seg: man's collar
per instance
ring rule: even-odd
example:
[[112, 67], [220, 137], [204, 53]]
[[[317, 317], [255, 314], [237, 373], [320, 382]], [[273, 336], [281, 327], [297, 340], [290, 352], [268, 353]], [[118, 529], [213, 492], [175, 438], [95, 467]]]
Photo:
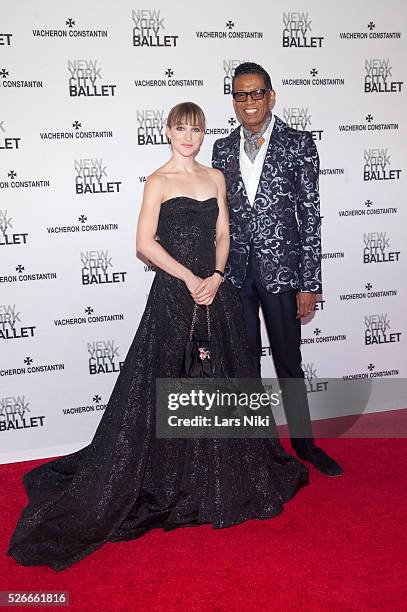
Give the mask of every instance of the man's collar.
[[[271, 114], [271, 120], [265, 132], [263, 134], [260, 129], [259, 133], [258, 131], [259, 136], [263, 137], [265, 141], [268, 141], [273, 130], [276, 119], [278, 119], [275, 114]], [[236, 128], [235, 132], [239, 133], [241, 139], [244, 139], [244, 133], [243, 126], [241, 125]]]
[[[287, 124], [283, 121], [275, 114], [273, 112], [273, 118], [272, 125], [270, 124], [269, 128], [273, 130], [273, 138], [277, 138], [285, 133], [288, 128]], [[239, 147], [240, 138], [242, 131], [240, 123], [236, 128], [234, 128], [231, 132], [226, 138], [232, 147]]]
[[[248, 126], [247, 128], [242, 124], [241, 134], [250, 140], [258, 138], [259, 139], [267, 133], [269, 132], [270, 125], [274, 124], [274, 116], [270, 110], [268, 117], [267, 116], [260, 129], [256, 132], [252, 132]], [[265, 128], [265, 124], [268, 126]]]

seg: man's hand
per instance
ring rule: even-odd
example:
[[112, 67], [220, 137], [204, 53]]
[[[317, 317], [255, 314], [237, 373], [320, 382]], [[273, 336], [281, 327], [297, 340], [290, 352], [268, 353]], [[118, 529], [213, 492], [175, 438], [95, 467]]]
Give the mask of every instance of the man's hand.
[[296, 296], [297, 304], [297, 313], [296, 318], [307, 317], [314, 309], [316, 301], [316, 294], [308, 292], [298, 292]]

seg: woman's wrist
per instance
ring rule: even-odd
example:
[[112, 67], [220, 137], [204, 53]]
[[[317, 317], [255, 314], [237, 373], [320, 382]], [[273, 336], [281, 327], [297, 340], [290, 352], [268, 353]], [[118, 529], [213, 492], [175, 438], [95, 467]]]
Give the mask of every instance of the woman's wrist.
[[213, 278], [216, 279], [219, 285], [224, 281], [224, 277], [222, 275], [215, 271], [212, 275]]
[[188, 283], [189, 282], [193, 279], [194, 275], [191, 270], [187, 269], [185, 269], [185, 271], [181, 279], [184, 283]]

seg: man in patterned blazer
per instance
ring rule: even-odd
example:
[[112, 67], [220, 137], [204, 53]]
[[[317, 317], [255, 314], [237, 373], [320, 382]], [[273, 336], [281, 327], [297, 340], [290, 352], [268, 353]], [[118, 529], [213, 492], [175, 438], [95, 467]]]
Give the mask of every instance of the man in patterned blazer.
[[319, 196], [318, 187], [319, 158], [311, 133], [293, 130], [272, 113], [275, 97], [269, 74], [256, 63], [244, 63], [236, 68], [233, 80], [233, 102], [236, 115], [241, 125], [227, 137], [214, 142], [212, 165], [223, 172], [226, 180], [230, 222], [230, 253], [225, 272], [230, 281], [239, 289], [243, 304], [250, 348], [256, 357], [260, 375], [261, 341], [259, 309], [261, 305], [268, 334], [275, 368], [281, 384], [283, 401], [293, 448], [299, 457], [309, 461], [324, 474], [335, 476], [343, 473], [342, 467], [314, 443], [300, 350], [301, 338], [300, 318], [309, 315], [315, 307], [316, 294], [321, 292], [321, 258]]

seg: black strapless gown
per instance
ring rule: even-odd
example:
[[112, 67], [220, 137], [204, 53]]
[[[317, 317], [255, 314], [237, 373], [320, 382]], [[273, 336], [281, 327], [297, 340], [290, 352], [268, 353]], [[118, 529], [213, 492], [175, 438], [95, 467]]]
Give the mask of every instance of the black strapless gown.
[[[22, 565], [47, 565], [59, 572], [91, 553], [106, 542], [135, 539], [151, 529], [160, 527], [166, 529], [210, 523], [216, 528], [228, 527], [249, 519], [268, 519], [279, 514], [283, 507], [308, 480], [308, 469], [284, 450], [277, 439], [160, 439], [155, 437], [155, 378], [178, 377], [192, 316], [193, 302], [185, 283], [158, 269], [139, 326], [98, 427], [90, 444], [81, 450], [46, 463], [25, 474], [24, 484], [30, 502], [22, 512], [11, 540], [8, 552]], [[176, 259], [202, 277], [210, 275], [215, 267], [215, 231], [218, 209], [216, 198], [200, 201], [186, 197], [176, 197], [162, 203], [157, 232], [162, 246]], [[227, 281], [222, 283], [212, 306], [212, 333], [217, 343], [224, 373], [230, 377], [256, 377], [256, 371], [247, 346], [242, 307], [237, 290]]]

